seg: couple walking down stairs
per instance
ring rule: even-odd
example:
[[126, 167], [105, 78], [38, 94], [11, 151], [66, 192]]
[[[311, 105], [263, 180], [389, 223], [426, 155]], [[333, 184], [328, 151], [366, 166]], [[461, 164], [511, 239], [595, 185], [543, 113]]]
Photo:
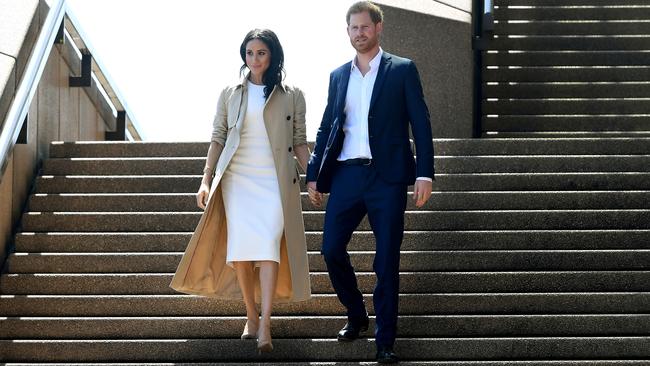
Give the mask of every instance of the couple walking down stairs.
[[[479, 365], [512, 365], [517, 360], [536, 361], [524, 365], [549, 365], [540, 361], [557, 360], [553, 365], [641, 365], [650, 363], [650, 137], [617, 138], [435, 140], [437, 175], [432, 199], [420, 210], [409, 203], [402, 254], [399, 332], [396, 349], [403, 358], [402, 364], [476, 365], [468, 361], [494, 361]], [[374, 343], [367, 338], [343, 345], [334, 338], [345, 318], [328, 280], [319, 250], [323, 212], [312, 207], [302, 193], [314, 299], [306, 303], [275, 306], [273, 354], [256, 356], [254, 343], [238, 339], [245, 321], [241, 304], [175, 294], [167, 285], [200, 214], [193, 201], [207, 145], [198, 143], [54, 143], [34, 188], [15, 239], [15, 252], [8, 257], [0, 282], [0, 361], [8, 363], [85, 363], [98, 362], [121, 363], [215, 362], [224, 364], [336, 362], [345, 366], [374, 360]], [[369, 305], [374, 280], [372, 273], [373, 244], [367, 223], [363, 223], [350, 244], [351, 256]]]
[[[649, 40], [650, 0], [494, 0], [494, 37], [482, 52], [481, 89], [482, 136], [512, 136], [504, 139], [434, 140], [437, 172], [433, 196], [421, 210], [409, 203], [401, 257], [399, 330], [396, 349], [404, 365], [461, 366], [601, 366], [650, 364], [650, 136]], [[371, 337], [340, 345], [334, 337], [345, 319], [319, 255], [323, 212], [312, 207], [303, 192], [304, 219], [307, 232], [313, 299], [307, 303], [275, 306], [273, 353], [257, 357], [254, 343], [238, 339], [245, 322], [243, 305], [176, 294], [167, 285], [200, 215], [193, 196], [198, 187], [207, 145], [188, 143], [55, 143], [36, 182], [0, 280], [0, 363], [52, 363], [212, 363], [224, 365], [356, 365], [374, 363], [375, 349]], [[350, 243], [351, 258], [371, 312], [373, 241], [365, 222]]]

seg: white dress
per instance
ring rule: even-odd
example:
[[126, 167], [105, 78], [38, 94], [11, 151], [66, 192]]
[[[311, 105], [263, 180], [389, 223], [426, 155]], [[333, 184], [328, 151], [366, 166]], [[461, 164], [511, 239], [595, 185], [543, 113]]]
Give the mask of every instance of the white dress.
[[255, 85], [249, 81], [247, 86], [248, 90], [247, 108], [241, 129], [239, 145], [220, 182], [222, 191], [227, 224], [227, 264], [231, 266], [233, 261], [280, 261], [280, 243], [284, 228], [284, 222], [279, 185], [271, 148], [263, 118], [264, 100], [264, 86]]

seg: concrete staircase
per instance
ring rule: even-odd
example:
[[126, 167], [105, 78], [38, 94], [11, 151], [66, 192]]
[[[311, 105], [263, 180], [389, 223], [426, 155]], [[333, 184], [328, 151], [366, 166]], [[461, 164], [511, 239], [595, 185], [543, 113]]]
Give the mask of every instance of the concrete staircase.
[[[435, 140], [437, 172], [433, 197], [423, 210], [408, 206], [402, 256], [399, 338], [397, 348], [406, 365], [502, 366], [507, 365], [650, 365], [650, 138], [601, 138], [597, 139], [515, 139]], [[196, 143], [54, 143], [37, 180], [11, 254], [0, 278], [0, 347], [1, 363], [213, 363], [223, 365], [358, 365], [374, 360], [374, 345], [371, 338], [341, 345], [332, 337], [344, 322], [342, 309], [332, 291], [319, 250], [323, 212], [313, 209], [303, 195], [314, 299], [304, 304], [278, 305], [273, 323], [275, 351], [267, 356], [256, 356], [255, 342], [238, 340], [244, 321], [242, 304], [175, 294], [167, 285], [200, 215], [192, 197], [199, 183], [207, 145]], [[372, 270], [373, 242], [365, 222], [349, 245], [363, 291], [370, 295], [374, 280]]]
[[568, 134], [621, 136], [650, 135], [650, 11], [650, 0], [494, 0], [495, 38], [489, 42], [483, 57], [483, 84], [482, 129], [484, 135], [497, 132], [501, 135], [519, 136], [524, 135], [560, 136]]

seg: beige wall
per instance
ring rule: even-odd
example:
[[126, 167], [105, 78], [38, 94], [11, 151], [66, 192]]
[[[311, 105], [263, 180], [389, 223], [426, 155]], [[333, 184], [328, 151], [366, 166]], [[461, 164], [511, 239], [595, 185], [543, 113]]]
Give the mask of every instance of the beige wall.
[[68, 88], [68, 78], [72, 72], [61, 56], [57, 48], [53, 48], [46, 65], [36, 93], [31, 103], [28, 118], [28, 133], [27, 144], [16, 145], [0, 183], [0, 263], [4, 263], [4, 255], [11, 241], [13, 229], [20, 219], [36, 173], [41, 161], [49, 156], [49, 145], [53, 141], [104, 140], [105, 123], [83, 88]]
[[414, 60], [419, 71], [426, 99], [431, 115], [432, 128], [434, 137], [443, 138], [471, 138], [473, 133], [473, 56], [471, 40], [472, 35], [471, 12], [471, 1], [465, 0], [452, 1], [412, 0], [378, 0], [385, 14], [382, 47], [388, 52]]
[[41, 25], [40, 8], [39, 0], [0, 0], [0, 126], [3, 123], [17, 84], [23, 72], [33, 45]]

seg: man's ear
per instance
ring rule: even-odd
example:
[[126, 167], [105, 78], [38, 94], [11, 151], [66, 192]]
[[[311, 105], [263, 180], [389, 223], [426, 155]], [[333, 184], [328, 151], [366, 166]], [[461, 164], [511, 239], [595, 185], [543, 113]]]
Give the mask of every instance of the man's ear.
[[378, 22], [376, 25], [376, 29], [377, 33], [381, 33], [383, 30], [383, 22]]

